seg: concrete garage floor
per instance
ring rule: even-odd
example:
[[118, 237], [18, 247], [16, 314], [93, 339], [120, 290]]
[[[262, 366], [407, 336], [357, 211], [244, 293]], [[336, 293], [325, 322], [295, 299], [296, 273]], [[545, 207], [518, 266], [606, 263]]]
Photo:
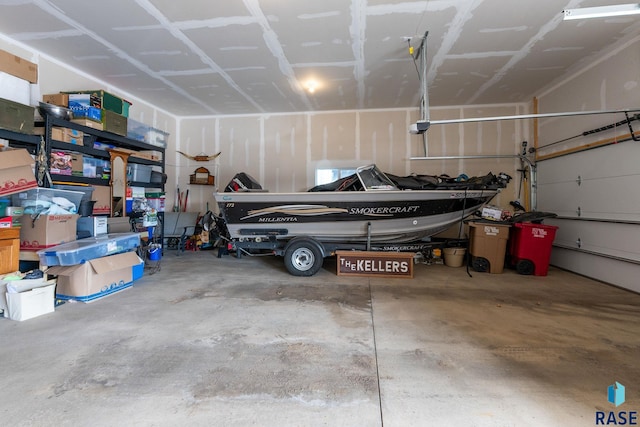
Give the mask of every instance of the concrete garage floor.
[[[169, 250], [162, 261], [162, 271], [139, 279], [132, 288], [92, 303], [65, 303], [53, 313], [23, 322], [0, 319], [0, 359], [4, 365], [0, 393], [0, 424], [7, 426], [568, 426], [595, 426], [596, 411], [640, 411], [640, 296], [551, 267], [548, 277], [520, 276], [506, 269], [503, 274], [474, 273], [469, 278], [464, 268], [417, 265], [414, 280], [337, 277], [334, 260], [326, 260], [324, 269], [312, 278], [297, 278], [287, 274], [281, 258], [216, 258], [214, 251], [189, 252], [179, 257]], [[617, 408], [607, 402], [607, 387], [617, 381], [626, 386], [627, 402]]]

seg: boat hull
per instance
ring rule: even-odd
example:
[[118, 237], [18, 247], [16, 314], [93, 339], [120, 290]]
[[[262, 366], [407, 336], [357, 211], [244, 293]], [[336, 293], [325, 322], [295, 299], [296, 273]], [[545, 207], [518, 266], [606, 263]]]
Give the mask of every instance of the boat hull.
[[424, 190], [414, 191], [389, 190], [389, 191], [280, 193], [254, 192], [215, 193], [215, 198], [232, 239], [270, 239], [286, 240], [299, 236], [309, 236], [324, 242], [407, 242], [416, 241], [443, 231], [478, 209], [489, 201], [497, 194], [498, 190]]

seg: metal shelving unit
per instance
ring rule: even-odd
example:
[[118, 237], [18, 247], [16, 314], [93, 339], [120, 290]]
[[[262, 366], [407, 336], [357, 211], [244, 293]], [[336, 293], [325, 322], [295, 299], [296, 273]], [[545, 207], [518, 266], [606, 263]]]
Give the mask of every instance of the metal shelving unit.
[[[141, 164], [151, 166], [159, 166], [164, 174], [165, 168], [164, 148], [142, 142], [109, 132], [96, 129], [49, 115], [44, 115], [44, 135], [31, 135], [4, 129], [0, 129], [0, 139], [8, 140], [12, 147], [27, 149], [36, 159], [36, 177], [39, 170], [44, 171], [49, 179], [39, 177], [39, 185], [46, 187], [51, 186], [53, 181], [57, 181], [98, 186], [110, 186], [110, 179], [54, 174], [49, 173], [49, 161], [52, 150], [59, 150], [70, 151], [101, 159], [110, 160], [110, 152], [93, 148], [93, 142], [98, 141], [114, 145], [116, 147], [135, 151], [150, 150], [162, 152], [162, 161], [156, 161], [132, 156], [128, 158], [128, 163]], [[76, 145], [52, 139], [52, 130], [54, 126], [64, 127], [81, 131], [86, 135], [90, 135], [91, 145]], [[128, 182], [127, 186], [134, 186], [160, 189], [163, 192], [166, 186], [162, 183]], [[159, 214], [163, 222], [162, 213]]]

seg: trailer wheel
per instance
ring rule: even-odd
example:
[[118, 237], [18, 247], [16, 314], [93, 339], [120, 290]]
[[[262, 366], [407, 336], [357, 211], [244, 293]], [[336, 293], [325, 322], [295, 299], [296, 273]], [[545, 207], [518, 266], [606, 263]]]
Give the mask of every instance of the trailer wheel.
[[292, 241], [287, 247], [284, 254], [284, 259], [285, 265], [290, 274], [297, 276], [312, 276], [319, 271], [323, 264], [323, 257], [322, 252], [317, 243], [308, 239], [302, 239], [297, 241]]

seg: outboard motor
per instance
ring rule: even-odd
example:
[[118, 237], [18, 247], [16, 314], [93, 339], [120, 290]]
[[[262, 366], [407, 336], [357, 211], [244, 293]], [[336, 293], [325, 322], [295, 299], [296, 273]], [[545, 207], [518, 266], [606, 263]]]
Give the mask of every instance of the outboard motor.
[[261, 185], [252, 177], [244, 172], [240, 172], [235, 175], [225, 188], [224, 192], [237, 192], [257, 190], [262, 190]]

